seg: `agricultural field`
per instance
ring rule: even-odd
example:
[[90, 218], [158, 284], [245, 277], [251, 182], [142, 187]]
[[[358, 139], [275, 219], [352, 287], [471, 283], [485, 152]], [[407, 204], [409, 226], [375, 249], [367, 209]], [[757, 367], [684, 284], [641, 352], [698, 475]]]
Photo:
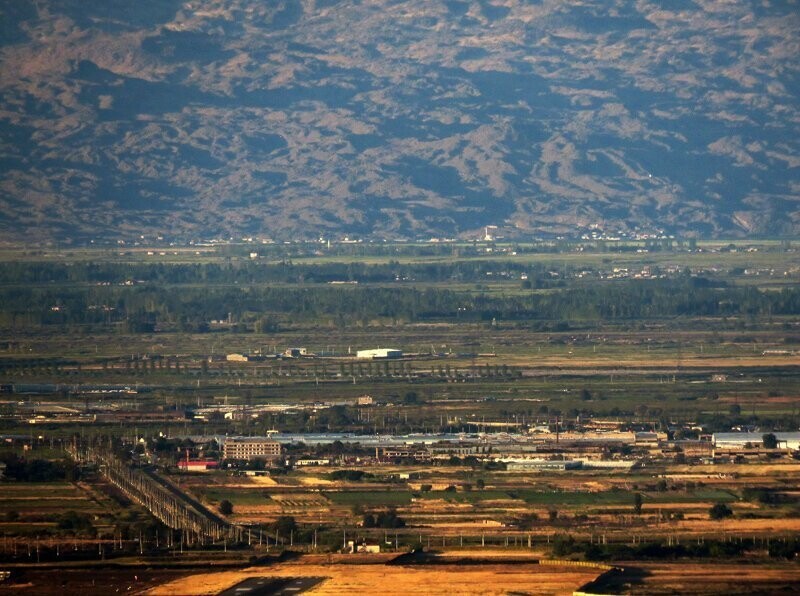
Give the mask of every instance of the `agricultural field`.
[[306, 557], [296, 562], [238, 572], [213, 573], [188, 577], [151, 589], [147, 594], [154, 596], [182, 593], [203, 594], [216, 594], [250, 577], [290, 578], [320, 577], [325, 579], [311, 593], [327, 595], [354, 593], [374, 594], [384, 591], [390, 585], [392, 593], [421, 593], [442, 596], [455, 593], [477, 593], [476, 585], [482, 594], [532, 593], [541, 594], [559, 594], [570, 593], [598, 576], [602, 571], [593, 568], [540, 566], [533, 561], [529, 563], [517, 560], [512, 563], [461, 560], [461, 564], [413, 565], [387, 564], [386, 560], [375, 560], [369, 555], [363, 555], [360, 561], [330, 563], [323, 558]]
[[[99, 562], [137, 555], [152, 561], [225, 561], [230, 570], [138, 586], [154, 593], [216, 593], [249, 576], [325, 578], [312, 593], [371, 592], [389, 582], [409, 592], [441, 584], [446, 592], [569, 593], [600, 575], [598, 568], [544, 568], [533, 561], [549, 556], [582, 563], [613, 563], [627, 570], [609, 584], [634, 593], [712, 593], [700, 576], [715, 563], [735, 556], [752, 572], [730, 590], [777, 591], [797, 583], [791, 552], [800, 533], [800, 459], [791, 449], [761, 449], [762, 434], [800, 429], [800, 253], [788, 242], [672, 246], [496, 245], [490, 253], [470, 245], [342, 247], [269, 246], [252, 260], [247, 246], [207, 247], [200, 250], [17, 250], [0, 253], [0, 460], [9, 466], [0, 484], [0, 528], [9, 564], [62, 561], [70, 541], [72, 557]], [[386, 457], [382, 444], [304, 443], [302, 436], [350, 433], [363, 437], [421, 435], [491, 437], [478, 449], [439, 454]], [[229, 436], [259, 437], [275, 433], [302, 437], [283, 446], [279, 462], [225, 462], [222, 445]], [[228, 533], [200, 536], [168, 526], [175, 520], [154, 516], [153, 500], [178, 504]], [[131, 498], [105, 477], [109, 453], [152, 489], [147, 498]], [[714, 456], [710, 441], [714, 433], [751, 430], [758, 440], [747, 455]], [[570, 470], [512, 468], [517, 459], [569, 460], [584, 457], [586, 468]], [[457, 553], [434, 564], [386, 563], [412, 551]], [[400, 348], [403, 358], [381, 361], [356, 360], [355, 350], [376, 347]], [[348, 539], [383, 551], [374, 560], [339, 554]], [[199, 474], [181, 470], [187, 460], [213, 461], [216, 468]], [[282, 555], [303, 559], [251, 568], [252, 560]], [[579, 446], [574, 438], [589, 429], [597, 444]], [[104, 456], [79, 462], [76, 445]], [[311, 355], [289, 359], [282, 351], [301, 346]], [[610, 430], [630, 439], [602, 443]], [[227, 354], [252, 355], [251, 361], [228, 361]], [[40, 475], [70, 461], [53, 479]], [[459, 556], [481, 559], [458, 567]], [[637, 433], [658, 437], [640, 443]]]
[[115, 517], [120, 511], [120, 506], [106, 494], [86, 482], [69, 483], [65, 482], [55, 483], [27, 482], [29, 483], [0, 483], [0, 531], [5, 535], [23, 535], [58, 534], [60, 530], [71, 529], [63, 523], [63, 515], [68, 512], [73, 512], [92, 520], [91, 525], [96, 532], [103, 532], [113, 527]]
[[517, 553], [502, 550], [478, 554], [474, 551], [439, 551], [436, 564], [398, 565], [373, 555], [360, 555], [357, 560], [340, 561], [308, 556], [294, 563], [241, 571], [192, 575], [150, 589], [147, 593], [153, 596], [175, 593], [216, 594], [251, 577], [286, 578], [324, 578], [314, 590], [313, 594], [340, 594], [353, 592], [376, 593], [391, 581], [393, 591], [407, 593], [416, 592], [428, 594], [473, 593], [490, 594], [562, 594], [575, 592], [582, 586], [586, 593], [687, 594], [717, 594], [790, 593], [796, 590], [799, 582], [795, 565], [783, 563], [757, 564], [732, 561], [709, 564], [693, 562], [659, 563], [623, 561], [618, 567], [621, 571], [606, 572], [602, 567], [576, 567], [566, 564], [538, 565], [538, 555], [525, 559]]
[[608, 593], [629, 593], [654, 595], [679, 594], [710, 595], [725, 594], [775, 594], [796, 592], [800, 584], [796, 564], [753, 564], [727, 561], [710, 564], [687, 562], [677, 564], [626, 562], [619, 563], [625, 568], [625, 573], [600, 582], [592, 587], [599, 592], [606, 589]]
[[[422, 479], [388, 483], [379, 478], [358, 482], [325, 480], [332, 472], [319, 472], [318, 482], [311, 482], [309, 471], [291, 472], [266, 489], [252, 478], [248, 486], [243, 479], [218, 472], [210, 479], [181, 479], [182, 485], [214, 509], [224, 497], [234, 505], [230, 519], [264, 528], [289, 515], [299, 524], [335, 536], [336, 527], [364, 540], [379, 540], [386, 528], [365, 527], [364, 518], [392, 512], [404, 523], [388, 528], [402, 544], [457, 544], [475, 546], [515, 545], [522, 549], [540, 548], [565, 535], [588, 543], [602, 538], [606, 543], [625, 544], [651, 540], [675, 541], [727, 537], [763, 540], [770, 535], [790, 536], [800, 529], [800, 509], [793, 490], [800, 475], [796, 466], [772, 464], [772, 469], [787, 468], [779, 473], [759, 476], [758, 490], [740, 474], [759, 465], [740, 465], [723, 475], [699, 473], [689, 476], [665, 467], [662, 481], [654, 482], [651, 476], [593, 471], [517, 473], [453, 468], [434, 468]], [[710, 508], [723, 504], [730, 507], [731, 517], [721, 520], [710, 519]], [[312, 549], [310, 533], [294, 541], [295, 548]], [[402, 467], [389, 467], [382, 472], [386, 478], [395, 476]], [[775, 503], [760, 502], [761, 494], [771, 495]]]

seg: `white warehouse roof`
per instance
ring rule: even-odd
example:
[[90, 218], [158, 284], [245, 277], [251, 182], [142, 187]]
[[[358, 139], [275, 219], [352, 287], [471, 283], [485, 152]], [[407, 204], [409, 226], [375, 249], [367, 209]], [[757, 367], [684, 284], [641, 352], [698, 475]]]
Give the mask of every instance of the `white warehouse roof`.
[[[743, 446], [748, 443], [755, 445], [762, 443], [764, 434], [771, 434], [768, 431], [764, 432], [741, 432], [715, 433], [713, 436], [713, 444], [718, 447], [729, 446]], [[774, 432], [779, 447], [784, 447], [795, 450], [800, 449], [800, 432]]]
[[379, 349], [358, 350], [356, 354], [357, 358], [374, 359], [401, 358], [403, 354], [401, 350], [397, 349], [378, 348]]

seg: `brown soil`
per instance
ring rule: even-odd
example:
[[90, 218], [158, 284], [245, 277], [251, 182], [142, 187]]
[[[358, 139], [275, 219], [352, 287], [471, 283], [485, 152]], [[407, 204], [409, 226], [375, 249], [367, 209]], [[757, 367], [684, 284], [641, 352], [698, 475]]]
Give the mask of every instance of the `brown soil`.
[[106, 596], [118, 593], [141, 594], [158, 585], [173, 581], [187, 575], [186, 570], [152, 570], [140, 569], [49, 569], [39, 570], [35, 569], [15, 570], [11, 578], [0, 584], [0, 595], [31, 596], [64, 596], [70, 594], [78, 594], [82, 596]]
[[800, 569], [793, 563], [769, 564], [694, 563], [690, 562], [672, 563], [646, 563], [633, 562], [620, 564], [626, 571], [621, 580], [628, 579], [605, 587], [608, 593], [643, 594], [680, 594], [703, 595], [730, 594], [758, 594], [797, 593], [800, 588]]
[[[430, 566], [395, 566], [380, 564], [325, 564], [309, 561], [305, 563], [292, 563], [266, 568], [252, 568], [242, 571], [195, 575], [170, 582], [149, 591], [151, 596], [172, 596], [178, 594], [216, 594], [249, 577], [327, 577], [325, 581], [309, 592], [318, 595], [339, 595], [388, 593], [399, 594], [425, 594], [431, 596], [451, 596], [455, 594], [480, 594], [484, 595], [517, 593], [560, 594], [570, 593], [597, 576], [600, 572], [595, 569], [563, 567], [543, 567], [535, 564], [519, 563], [510, 564], [496, 563], [462, 566], [449, 564]], [[368, 563], [369, 559], [356, 555], [364, 563]]]

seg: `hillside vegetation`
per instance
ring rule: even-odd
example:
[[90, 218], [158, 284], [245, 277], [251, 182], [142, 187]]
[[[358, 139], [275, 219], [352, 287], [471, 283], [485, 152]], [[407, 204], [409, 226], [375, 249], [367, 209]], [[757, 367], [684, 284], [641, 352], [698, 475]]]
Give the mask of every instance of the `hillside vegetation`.
[[505, 234], [573, 233], [595, 224], [609, 230], [657, 229], [710, 236], [796, 234], [800, 229], [799, 87], [800, 15], [794, 2], [605, 0], [576, 2], [511, 0], [289, 0], [129, 1], [25, 0], [0, 5], [0, 229], [6, 240], [124, 238], [155, 232], [179, 239], [256, 235], [285, 239], [347, 233], [387, 237], [474, 236], [484, 225], [497, 224]]

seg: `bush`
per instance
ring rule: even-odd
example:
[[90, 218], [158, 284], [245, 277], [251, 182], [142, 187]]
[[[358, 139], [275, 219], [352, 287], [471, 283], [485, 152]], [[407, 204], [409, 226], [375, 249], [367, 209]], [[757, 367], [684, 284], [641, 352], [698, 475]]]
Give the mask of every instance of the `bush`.
[[536, 523], [539, 519], [538, 515], [534, 512], [531, 512], [520, 517], [515, 520], [515, 525], [521, 530], [529, 530], [535, 527]]
[[721, 520], [725, 518], [729, 517], [733, 515], [733, 511], [726, 504], [722, 503], [717, 503], [711, 507], [709, 511], [709, 515], [712, 520]]
[[233, 504], [229, 500], [225, 499], [219, 503], [219, 511], [224, 515], [231, 515], [233, 512]]
[[74, 511], [68, 511], [58, 517], [57, 528], [60, 530], [69, 530], [78, 533], [90, 533], [94, 531], [90, 517], [85, 514], [80, 514]]
[[800, 540], [795, 538], [784, 541], [778, 540], [773, 540], [770, 544], [768, 551], [770, 557], [777, 558], [784, 558], [788, 560], [794, 559], [800, 551]]
[[372, 474], [359, 470], [338, 470], [333, 472], [332, 472], [330, 476], [332, 480], [342, 480], [354, 482], [358, 482], [366, 479], [373, 478]]
[[389, 509], [383, 512], [379, 512], [375, 517], [374, 527], [389, 529], [392, 528], [400, 528], [405, 527], [405, 520], [397, 516], [396, 510], [392, 509]]
[[292, 516], [281, 516], [269, 526], [271, 531], [277, 533], [282, 536], [288, 536], [292, 533], [297, 531], [298, 527], [295, 518]]
[[78, 470], [73, 463], [65, 460], [54, 461], [39, 459], [28, 460], [20, 457], [13, 453], [0, 454], [0, 462], [6, 463], [5, 476], [23, 482], [50, 482], [60, 480], [74, 481], [78, 479]]
[[575, 539], [569, 535], [558, 535], [554, 538], [552, 550], [555, 556], [562, 557], [581, 550], [580, 545], [576, 545]]
[[773, 449], [777, 448], [778, 444], [777, 437], [773, 433], [763, 434], [762, 440], [763, 442], [763, 447], [767, 449]]

